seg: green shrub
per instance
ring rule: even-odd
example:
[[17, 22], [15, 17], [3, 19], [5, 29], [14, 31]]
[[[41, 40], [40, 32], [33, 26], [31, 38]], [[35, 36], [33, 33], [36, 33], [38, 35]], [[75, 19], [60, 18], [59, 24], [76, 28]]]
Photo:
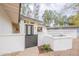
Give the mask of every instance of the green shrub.
[[51, 49], [49, 44], [44, 44], [43, 46], [42, 44], [42, 49], [46, 51], [51, 51], [53, 49]]

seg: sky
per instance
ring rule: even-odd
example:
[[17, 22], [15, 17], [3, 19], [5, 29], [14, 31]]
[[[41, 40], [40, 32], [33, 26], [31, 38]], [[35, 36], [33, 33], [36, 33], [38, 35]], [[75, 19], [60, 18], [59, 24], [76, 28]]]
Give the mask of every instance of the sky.
[[59, 3], [61, 4], [52, 3], [54, 4], [40, 4], [40, 8], [42, 12], [43, 11], [46, 9], [51, 10], [56, 10], [58, 13], [64, 6], [64, 4]]
[[[39, 20], [41, 20], [42, 22], [43, 18], [42, 20], [42, 15], [43, 15], [45, 10], [47, 9], [48, 10], [54, 10], [59, 13], [62, 13], [60, 12], [64, 10], [62, 9], [66, 6], [64, 5], [67, 5], [67, 3], [40, 3], [39, 6], [40, 4], [39, 15]], [[69, 10], [63, 14], [69, 16], [73, 14], [73, 10], [69, 9], [71, 10]], [[29, 6], [32, 11], [33, 11], [33, 4], [32, 4]]]
[[58, 4], [54, 3], [52, 4], [40, 4], [40, 8], [39, 15], [40, 16], [39, 19], [42, 20], [42, 16], [44, 12], [46, 9], [49, 10], [55, 10], [59, 13], [61, 11], [65, 4], [61, 3], [56, 3]]

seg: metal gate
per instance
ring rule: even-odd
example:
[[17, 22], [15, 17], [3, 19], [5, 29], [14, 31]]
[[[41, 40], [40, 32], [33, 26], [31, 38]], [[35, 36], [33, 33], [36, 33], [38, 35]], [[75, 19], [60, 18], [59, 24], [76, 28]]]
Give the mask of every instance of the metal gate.
[[25, 43], [25, 48], [36, 46], [37, 46], [37, 43], [38, 35], [34, 35], [34, 29], [33, 25], [26, 25], [26, 30]]
[[36, 46], [37, 46], [37, 35], [33, 35], [31, 36], [26, 36], [25, 41], [25, 48]]

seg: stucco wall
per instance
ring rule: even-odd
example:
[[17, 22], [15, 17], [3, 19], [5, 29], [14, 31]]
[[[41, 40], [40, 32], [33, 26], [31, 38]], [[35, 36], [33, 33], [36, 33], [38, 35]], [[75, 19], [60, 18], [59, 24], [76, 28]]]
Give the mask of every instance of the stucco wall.
[[21, 22], [20, 27], [20, 33], [13, 33], [12, 28], [11, 18], [9, 16], [3, 8], [2, 9], [0, 5], [0, 55], [4, 54], [5, 53], [17, 51], [24, 50], [25, 46], [25, 37], [24, 30], [24, 26], [23, 22]]
[[[50, 44], [52, 49], [56, 51], [58, 50], [62, 50], [71, 49], [72, 47], [72, 42], [74, 38], [77, 38], [77, 29], [52, 29], [48, 30], [46, 32], [42, 32], [38, 33], [38, 46], [45, 44]], [[63, 35], [61, 34], [66, 35], [62, 37], [62, 36], [59, 35]]]
[[51, 42], [53, 43], [50, 43], [51, 49], [53, 49], [55, 51], [59, 51], [63, 50], [72, 49], [72, 45], [73, 39], [71, 36], [68, 36], [64, 37], [53, 37]]
[[78, 37], [77, 36], [77, 28], [68, 28], [64, 29], [52, 29], [48, 30], [48, 32], [46, 33], [53, 35], [51, 36], [56, 35], [63, 35], [72, 36], [74, 38]]
[[25, 38], [24, 34], [8, 34], [6, 35], [0, 35], [0, 55], [5, 54], [3, 53], [7, 53], [10, 52], [8, 53], [12, 52], [24, 50], [25, 46]]
[[6, 20], [7, 19], [1, 19], [0, 17], [0, 55], [7, 53], [18, 51], [24, 50], [25, 46], [25, 40], [24, 27], [24, 23], [22, 21], [20, 24], [20, 33], [12, 33], [12, 29], [11, 22]]
[[0, 34], [5, 34], [12, 33], [12, 25], [10, 19], [10, 18], [7, 13], [2, 6], [1, 4], [0, 6]]
[[0, 18], [0, 34], [7, 34], [12, 33], [12, 27], [11, 22], [8, 21], [2, 18]]

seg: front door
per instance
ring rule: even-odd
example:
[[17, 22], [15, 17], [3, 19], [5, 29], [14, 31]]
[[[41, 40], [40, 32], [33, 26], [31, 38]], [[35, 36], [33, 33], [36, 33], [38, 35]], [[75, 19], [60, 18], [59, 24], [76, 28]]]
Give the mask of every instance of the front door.
[[37, 46], [37, 41], [38, 35], [34, 35], [34, 26], [32, 25], [26, 25], [26, 30], [25, 43], [25, 48], [36, 46]]

